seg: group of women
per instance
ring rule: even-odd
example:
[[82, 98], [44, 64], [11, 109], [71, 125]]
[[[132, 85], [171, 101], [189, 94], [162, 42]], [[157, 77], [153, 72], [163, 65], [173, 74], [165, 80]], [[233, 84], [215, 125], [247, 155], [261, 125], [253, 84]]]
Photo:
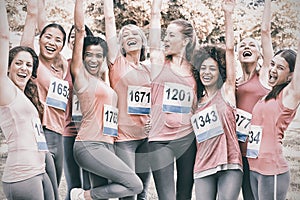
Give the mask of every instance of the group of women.
[[[2, 180], [4, 192], [8, 199], [59, 199], [58, 188], [64, 167], [68, 189], [66, 199], [79, 200], [119, 198], [124, 199], [146, 199], [151, 173], [154, 180], [158, 198], [162, 200], [191, 199], [194, 185], [196, 199], [237, 199], [242, 188], [244, 199], [285, 199], [289, 183], [289, 168], [283, 156], [281, 143], [285, 131], [295, 115], [300, 99], [300, 88], [296, 81], [300, 76], [299, 69], [300, 59], [293, 50], [281, 50], [273, 55], [270, 30], [271, 10], [271, 0], [266, 0], [262, 25], [262, 58], [258, 42], [251, 38], [246, 38], [238, 44], [238, 59], [243, 72], [241, 78], [237, 79], [232, 15], [235, 7], [235, 0], [224, 0], [222, 8], [224, 12], [226, 45], [222, 46], [199, 46], [194, 28], [189, 21], [178, 19], [170, 22], [161, 41], [161, 14], [162, 0], [152, 0], [149, 45], [142, 29], [132, 24], [125, 25], [117, 32], [112, 0], [104, 0], [105, 38], [94, 36], [84, 22], [84, 0], [76, 0], [74, 10], [74, 25], [70, 31], [67, 41], [73, 56], [67, 60], [60, 53], [66, 41], [66, 33], [61, 25], [53, 23], [44, 26], [43, 13], [44, 1], [28, 0], [27, 14], [21, 45], [9, 50], [9, 27], [6, 14], [0, 22], [1, 57], [3, 61], [0, 70], [0, 125], [8, 144], [8, 156]], [[43, 28], [40, 33], [38, 57], [33, 48], [36, 25]], [[0, 1], [0, 13], [6, 13], [5, 2]], [[149, 46], [150, 65], [144, 62], [147, 58], [146, 46]]]

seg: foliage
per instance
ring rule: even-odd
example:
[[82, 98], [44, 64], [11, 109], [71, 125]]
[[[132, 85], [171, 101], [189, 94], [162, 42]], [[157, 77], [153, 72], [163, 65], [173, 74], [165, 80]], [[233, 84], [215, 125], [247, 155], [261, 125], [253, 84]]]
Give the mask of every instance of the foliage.
[[[216, 0], [164, 0], [162, 11], [162, 24], [163, 30], [172, 19], [182, 18], [191, 21], [194, 26], [201, 43], [224, 43], [224, 21], [223, 12], [221, 8], [222, 1]], [[299, 29], [300, 20], [298, 20], [297, 15], [300, 15], [298, 10], [300, 3], [296, 0], [277, 0], [272, 2], [272, 30], [273, 44], [275, 48], [281, 48], [294, 47], [296, 44], [296, 34]], [[234, 25], [237, 43], [242, 38], [249, 36], [260, 40], [260, 27], [263, 8], [263, 0], [237, 0], [237, 4], [234, 15]], [[143, 28], [147, 34], [150, 17], [151, 4], [152, 0], [114, 0], [115, 8], [116, 24], [118, 29], [123, 25], [127, 23], [134, 23]], [[73, 22], [73, 18], [74, 0], [46, 0], [46, 14], [49, 21], [60, 23], [68, 30]], [[86, 12], [86, 24], [96, 33], [104, 33], [103, 0], [86, 0], [85, 4]], [[24, 24], [26, 13], [26, 0], [16, 1], [12, 1], [6, 0], [9, 17], [9, 23], [12, 31], [22, 31]]]

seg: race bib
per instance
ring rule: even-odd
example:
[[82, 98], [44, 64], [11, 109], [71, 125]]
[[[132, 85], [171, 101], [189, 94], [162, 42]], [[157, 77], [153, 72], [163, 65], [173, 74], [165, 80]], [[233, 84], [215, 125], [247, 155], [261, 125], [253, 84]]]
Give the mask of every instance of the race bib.
[[195, 135], [196, 135], [197, 142], [200, 143], [216, 136], [223, 134], [224, 132], [221, 121], [218, 115], [217, 108], [216, 110], [216, 105], [213, 105], [195, 114], [191, 117], [191, 121]]
[[104, 108], [103, 125], [103, 134], [106, 135], [117, 137], [118, 135], [118, 109], [115, 107], [108, 105], [104, 104]]
[[237, 109], [236, 118], [236, 129], [238, 140], [242, 142], [245, 142], [249, 134], [250, 126], [250, 124], [252, 116], [251, 114], [243, 110], [239, 109]]
[[43, 127], [39, 118], [33, 118], [32, 120], [32, 124], [34, 132], [34, 135], [37, 143], [38, 149], [38, 151], [48, 151], [48, 149], [45, 136], [44, 134]]
[[66, 109], [69, 93], [69, 83], [66, 81], [53, 77], [52, 77], [50, 81], [50, 85], [48, 91], [46, 102], [47, 105], [65, 111]]
[[259, 153], [260, 146], [262, 137], [262, 127], [260, 126], [251, 125], [248, 138], [247, 151], [246, 157], [251, 158], [257, 158]]
[[80, 122], [82, 119], [82, 113], [80, 109], [80, 105], [79, 100], [76, 94], [73, 94], [72, 103], [72, 121], [75, 122]]
[[127, 98], [127, 102], [128, 108], [127, 110], [128, 114], [143, 115], [145, 115], [150, 114], [151, 104], [151, 92], [150, 94], [151, 89], [150, 87], [132, 86], [128, 86]]
[[193, 101], [193, 89], [190, 87], [180, 84], [174, 83], [170, 83], [166, 82], [164, 85], [163, 102], [163, 109], [162, 107], [163, 112], [176, 113], [189, 113], [191, 110], [192, 105]]

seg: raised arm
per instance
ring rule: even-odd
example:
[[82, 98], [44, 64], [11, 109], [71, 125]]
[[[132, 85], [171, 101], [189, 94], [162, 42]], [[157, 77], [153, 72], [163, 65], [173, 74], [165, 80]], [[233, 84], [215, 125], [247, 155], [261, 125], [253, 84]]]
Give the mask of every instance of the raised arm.
[[273, 50], [271, 34], [271, 14], [272, 16], [271, 7], [271, 0], [265, 0], [264, 9], [262, 18], [261, 31], [261, 38], [262, 48], [263, 60], [262, 67], [260, 70], [260, 78], [261, 82], [265, 85], [267, 85], [268, 78], [268, 74], [270, 63], [271, 60], [274, 54]]
[[32, 48], [33, 49], [34, 49], [34, 45], [35, 33], [37, 25], [38, 7], [38, 0], [28, 0], [27, 3], [27, 13], [25, 21], [24, 29], [20, 44], [22, 46], [27, 46]]
[[226, 80], [225, 87], [226, 98], [228, 98], [229, 102], [233, 103], [235, 106], [235, 91], [236, 71], [235, 67], [234, 50], [234, 37], [233, 22], [232, 15], [234, 11], [235, 4], [235, 0], [225, 0], [223, 3], [223, 9], [225, 16], [225, 29], [226, 49]]
[[73, 78], [73, 81], [75, 89], [78, 90], [83, 87], [85, 83], [84, 80], [85, 75], [84, 74], [84, 66], [82, 56], [84, 39], [85, 35], [84, 17], [83, 4], [83, 0], [76, 0], [74, 12], [74, 21], [75, 29], [74, 27], [75, 33], [75, 39], [72, 57], [71, 68], [71, 74]]
[[119, 53], [119, 47], [116, 30], [116, 24], [115, 20], [113, 4], [113, 0], [104, 0], [104, 7], [105, 25], [106, 39], [108, 47], [108, 54], [107, 58], [109, 62], [113, 64], [115, 60]]
[[298, 36], [298, 45], [297, 47], [298, 51], [296, 60], [295, 65], [294, 72], [291, 74], [292, 76], [291, 82], [284, 88], [283, 93], [283, 105], [289, 108], [293, 109], [300, 105], [300, 86], [299, 82], [300, 78], [300, 52], [299, 54], [300, 46], [300, 36]]
[[162, 0], [153, 0], [151, 14], [150, 26], [149, 35], [150, 58], [151, 64], [151, 78], [152, 80], [159, 74], [162, 69], [164, 62], [164, 54], [161, 47], [161, 21], [160, 23], [161, 17], [161, 12]]
[[15, 93], [11, 91], [16, 90], [15, 87], [10, 80], [7, 75], [8, 71], [8, 67], [9, 47], [9, 28], [8, 21], [5, 4], [6, 4], [5, 1], [0, 1], [0, 13], [2, 13], [2, 16], [0, 22], [0, 61], [1, 59], [0, 68], [0, 105], [5, 105], [12, 101], [14, 97]]
[[38, 0], [38, 9], [37, 24], [38, 30], [40, 33], [45, 26], [46, 26], [47, 22], [45, 10], [45, 0]]

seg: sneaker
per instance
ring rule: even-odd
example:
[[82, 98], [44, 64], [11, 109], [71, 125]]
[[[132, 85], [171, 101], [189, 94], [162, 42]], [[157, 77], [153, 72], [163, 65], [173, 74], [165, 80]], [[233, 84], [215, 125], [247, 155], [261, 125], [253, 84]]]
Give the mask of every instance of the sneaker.
[[73, 200], [85, 200], [84, 195], [84, 190], [81, 188], [73, 188], [70, 193], [70, 199]]

